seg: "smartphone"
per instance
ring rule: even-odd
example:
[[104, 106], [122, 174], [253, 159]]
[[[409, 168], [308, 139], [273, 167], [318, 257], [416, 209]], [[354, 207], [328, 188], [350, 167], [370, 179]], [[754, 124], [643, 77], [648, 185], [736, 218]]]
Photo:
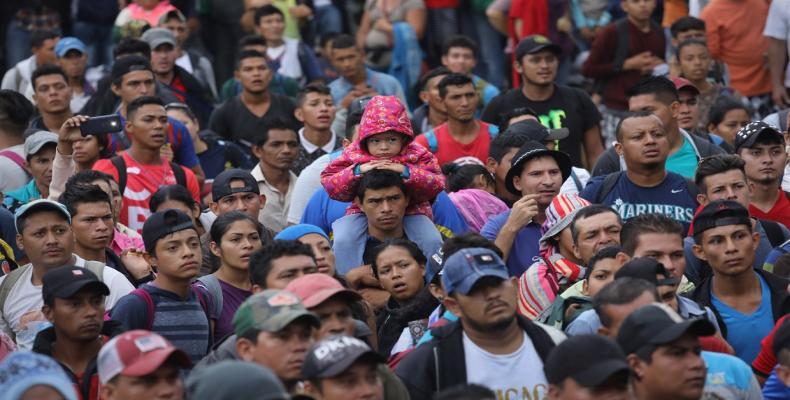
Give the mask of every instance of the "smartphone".
[[120, 116], [116, 114], [112, 114], [110, 115], [106, 115], [88, 118], [88, 120], [80, 125], [80, 131], [82, 136], [97, 135], [122, 131], [123, 129], [122, 121]]

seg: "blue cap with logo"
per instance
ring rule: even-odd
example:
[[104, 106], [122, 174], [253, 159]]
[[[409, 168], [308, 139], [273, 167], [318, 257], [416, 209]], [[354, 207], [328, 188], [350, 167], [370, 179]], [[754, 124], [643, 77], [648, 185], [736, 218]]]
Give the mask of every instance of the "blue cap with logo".
[[508, 270], [505, 264], [499, 256], [493, 250], [482, 248], [466, 248], [455, 253], [444, 261], [444, 266], [442, 270], [442, 283], [447, 294], [459, 293], [463, 295], [468, 295], [476, 283], [481, 279], [487, 277], [493, 277], [500, 278], [504, 280], [509, 278]]
[[59, 40], [54, 49], [57, 57], [60, 58], [64, 57], [68, 51], [72, 50], [76, 50], [83, 54], [87, 53], [87, 48], [85, 44], [78, 38], [68, 36], [70, 37], [64, 37]]

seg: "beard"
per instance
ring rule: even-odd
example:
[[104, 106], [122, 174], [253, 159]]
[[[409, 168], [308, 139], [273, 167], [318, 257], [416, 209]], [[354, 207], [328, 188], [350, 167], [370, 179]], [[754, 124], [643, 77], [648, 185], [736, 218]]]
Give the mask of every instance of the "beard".
[[483, 322], [470, 319], [464, 319], [463, 323], [478, 332], [494, 334], [495, 333], [500, 333], [505, 331], [516, 321], [515, 316], [515, 310], [512, 315], [504, 316], [501, 318], [492, 322]]

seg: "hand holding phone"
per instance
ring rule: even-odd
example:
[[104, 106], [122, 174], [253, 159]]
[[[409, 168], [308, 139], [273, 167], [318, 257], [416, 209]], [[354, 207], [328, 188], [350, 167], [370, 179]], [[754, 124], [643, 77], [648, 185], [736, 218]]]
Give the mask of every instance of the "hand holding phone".
[[88, 118], [88, 119], [80, 124], [80, 131], [83, 137], [91, 135], [98, 135], [122, 131], [123, 129], [123, 125], [120, 116], [116, 114], [110, 114], [112, 115], [107, 115]]

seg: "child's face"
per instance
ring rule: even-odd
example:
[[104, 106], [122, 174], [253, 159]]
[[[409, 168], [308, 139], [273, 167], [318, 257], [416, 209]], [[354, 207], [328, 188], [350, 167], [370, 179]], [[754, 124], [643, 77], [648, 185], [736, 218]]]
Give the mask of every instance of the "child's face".
[[679, 43], [689, 39], [693, 39], [706, 40], [706, 35], [704, 30], [691, 29], [683, 32], [678, 32], [676, 39]]
[[621, 5], [622, 9], [627, 13], [629, 17], [638, 21], [648, 21], [655, 8], [656, 4], [655, 0], [622, 0]]
[[376, 134], [367, 139], [367, 148], [369, 153], [375, 157], [384, 158], [393, 157], [401, 152], [403, 145], [403, 135], [393, 132], [386, 132], [382, 133]]

